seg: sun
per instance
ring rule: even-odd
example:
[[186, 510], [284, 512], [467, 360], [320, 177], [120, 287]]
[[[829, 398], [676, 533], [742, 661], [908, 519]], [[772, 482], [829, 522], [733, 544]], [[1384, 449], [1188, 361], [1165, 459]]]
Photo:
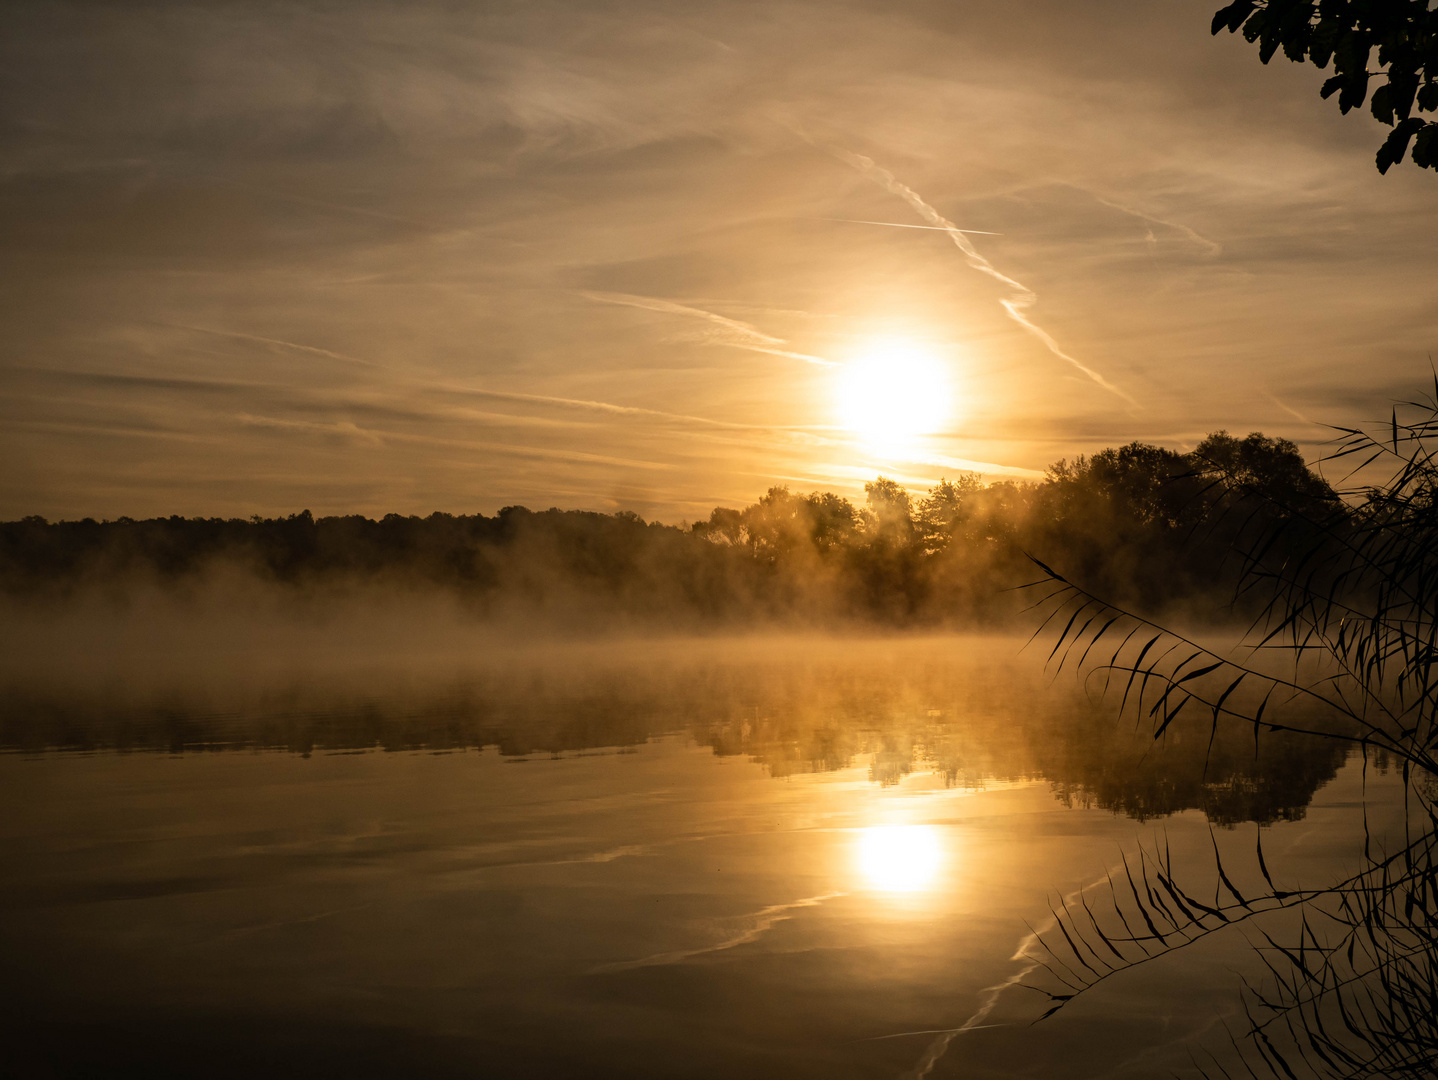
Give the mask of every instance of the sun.
[[913, 449], [923, 436], [939, 430], [952, 414], [952, 389], [947, 366], [925, 348], [906, 341], [887, 340], [870, 343], [841, 369], [837, 389], [837, 409], [840, 423], [860, 436], [872, 449], [891, 454]]
[[934, 884], [943, 860], [943, 845], [938, 832], [932, 825], [888, 825], [860, 829], [856, 851], [859, 870], [871, 889], [882, 892], [911, 893], [925, 890]]

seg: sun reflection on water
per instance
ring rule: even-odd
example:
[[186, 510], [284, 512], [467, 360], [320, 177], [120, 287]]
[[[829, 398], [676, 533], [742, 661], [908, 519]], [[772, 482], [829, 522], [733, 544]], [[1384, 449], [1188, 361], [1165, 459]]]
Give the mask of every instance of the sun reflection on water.
[[859, 831], [857, 846], [858, 868], [872, 890], [894, 893], [915, 893], [933, 887], [943, 862], [943, 846], [938, 830], [930, 825], [888, 825], [867, 827]]

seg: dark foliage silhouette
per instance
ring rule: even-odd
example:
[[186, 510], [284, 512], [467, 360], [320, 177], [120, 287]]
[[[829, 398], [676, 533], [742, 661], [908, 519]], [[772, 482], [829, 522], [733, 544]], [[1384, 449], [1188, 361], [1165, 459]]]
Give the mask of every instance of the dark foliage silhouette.
[[[1276, 487], [1248, 472], [1240, 457], [1208, 456], [1196, 474], [1217, 512], [1207, 516], [1225, 535], [1239, 572], [1234, 604], [1257, 611], [1238, 653], [1172, 632], [1040, 561], [1048, 625], [1060, 627], [1051, 655], [1085, 664], [1092, 655], [1105, 688], [1121, 688], [1120, 709], [1134, 709], [1159, 739], [1186, 710], [1208, 716], [1213, 724], [1226, 717], [1251, 722], [1257, 730], [1317, 732], [1389, 753], [1408, 766], [1433, 771], [1438, 767], [1438, 670], [1438, 544], [1438, 468], [1428, 444], [1438, 432], [1438, 399], [1406, 404], [1417, 416], [1402, 423], [1395, 408], [1388, 435], [1382, 439], [1348, 428], [1330, 459], [1368, 469], [1386, 459], [1395, 464], [1385, 483], [1351, 489], [1345, 501], [1322, 489], [1289, 483]], [[1289, 659], [1292, 670], [1276, 670], [1263, 662], [1266, 653]]]
[[884, 476], [868, 484], [863, 507], [827, 491], [801, 495], [779, 486], [745, 509], [721, 508], [688, 529], [647, 523], [637, 516], [507, 507], [498, 514], [314, 518], [309, 512], [270, 520], [183, 519], [48, 522], [35, 518], [0, 525], [0, 591], [37, 597], [136, 583], [169, 587], [199, 580], [220, 565], [300, 592], [351, 583], [449, 590], [479, 611], [542, 614], [573, 621], [618, 618], [711, 625], [759, 620], [859, 620], [897, 626], [992, 622], [1013, 613], [1013, 589], [1029, 574], [1025, 552], [1037, 552], [1118, 600], [1164, 610], [1183, 606], [1220, 615], [1227, 555], [1236, 527], [1224, 519], [1230, 496], [1212, 490], [1211, 479], [1224, 470], [1276, 498], [1325, 504], [1332, 494], [1306, 467], [1293, 444], [1255, 434], [1239, 440], [1219, 431], [1190, 455], [1137, 443], [1054, 465], [1040, 484], [985, 483], [974, 474], [943, 481], [920, 499]]
[[[1438, 111], [1438, 9], [1430, 9], [1430, 0], [1236, 0], [1216, 12], [1211, 29], [1215, 35], [1225, 28], [1259, 44], [1260, 60], [1266, 65], [1280, 49], [1291, 62], [1310, 61], [1322, 71], [1332, 62], [1334, 74], [1323, 83], [1321, 93], [1325, 100], [1337, 93], [1339, 109], [1345, 114], [1369, 100], [1372, 116], [1393, 129], [1377, 152], [1376, 165], [1381, 174], [1403, 159], [1412, 143], [1412, 161], [1421, 167], [1438, 169], [1438, 123], [1415, 114]], [[1381, 80], [1369, 99], [1370, 82]]]

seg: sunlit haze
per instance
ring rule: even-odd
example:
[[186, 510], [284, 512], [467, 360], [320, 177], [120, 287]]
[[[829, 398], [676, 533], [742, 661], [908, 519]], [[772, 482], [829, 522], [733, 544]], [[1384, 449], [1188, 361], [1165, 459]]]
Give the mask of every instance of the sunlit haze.
[[920, 451], [923, 438], [937, 436], [953, 414], [951, 381], [947, 367], [921, 346], [901, 340], [878, 340], [862, 346], [839, 374], [838, 410], [842, 424], [859, 435], [875, 452], [895, 457]]

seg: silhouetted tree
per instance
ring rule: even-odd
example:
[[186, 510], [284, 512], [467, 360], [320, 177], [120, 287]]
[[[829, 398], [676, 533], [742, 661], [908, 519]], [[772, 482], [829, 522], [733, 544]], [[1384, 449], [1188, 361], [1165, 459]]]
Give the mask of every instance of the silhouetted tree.
[[[878, 619], [892, 623], [999, 618], [1011, 606], [1004, 594], [1029, 577], [1029, 552], [1118, 598], [1163, 607], [1218, 595], [1221, 566], [1237, 535], [1230, 505], [1240, 490], [1292, 508], [1332, 506], [1335, 499], [1290, 443], [1254, 434], [1240, 440], [1218, 431], [1189, 456], [1139, 442], [1054, 465], [1043, 483], [984, 482], [972, 472], [942, 481], [921, 498], [882, 475], [866, 485], [864, 508], [833, 492], [798, 493], [777, 485], [748, 508], [716, 508], [706, 520], [683, 529], [647, 522], [637, 515], [504, 507], [495, 515], [388, 515], [377, 521], [358, 515], [315, 518], [309, 511], [274, 519], [185, 519], [49, 522], [36, 518], [0, 524], [0, 591], [51, 593], [96, 584], [171, 583], [196, 577], [222, 561], [288, 587], [362, 582], [446, 588], [482, 610], [589, 611], [598, 616], [697, 619], [774, 617]], [[1296, 531], [1278, 549], [1296, 551]]]
[[892, 479], [880, 476], [875, 481], [866, 483], [864, 487], [868, 509], [872, 517], [871, 532], [874, 537], [892, 545], [906, 545], [911, 541], [914, 524], [912, 498], [909, 492]]
[[707, 522], [695, 523], [691, 531], [696, 535], [702, 536], [717, 543], [722, 543], [732, 546], [738, 546], [746, 542], [747, 536], [743, 515], [739, 510], [728, 508], [714, 508]]
[[944, 477], [920, 504], [915, 521], [926, 554], [933, 555], [946, 549], [953, 538], [956, 527], [973, 512], [975, 502], [983, 490], [982, 478], [978, 473], [963, 473], [953, 482]]

